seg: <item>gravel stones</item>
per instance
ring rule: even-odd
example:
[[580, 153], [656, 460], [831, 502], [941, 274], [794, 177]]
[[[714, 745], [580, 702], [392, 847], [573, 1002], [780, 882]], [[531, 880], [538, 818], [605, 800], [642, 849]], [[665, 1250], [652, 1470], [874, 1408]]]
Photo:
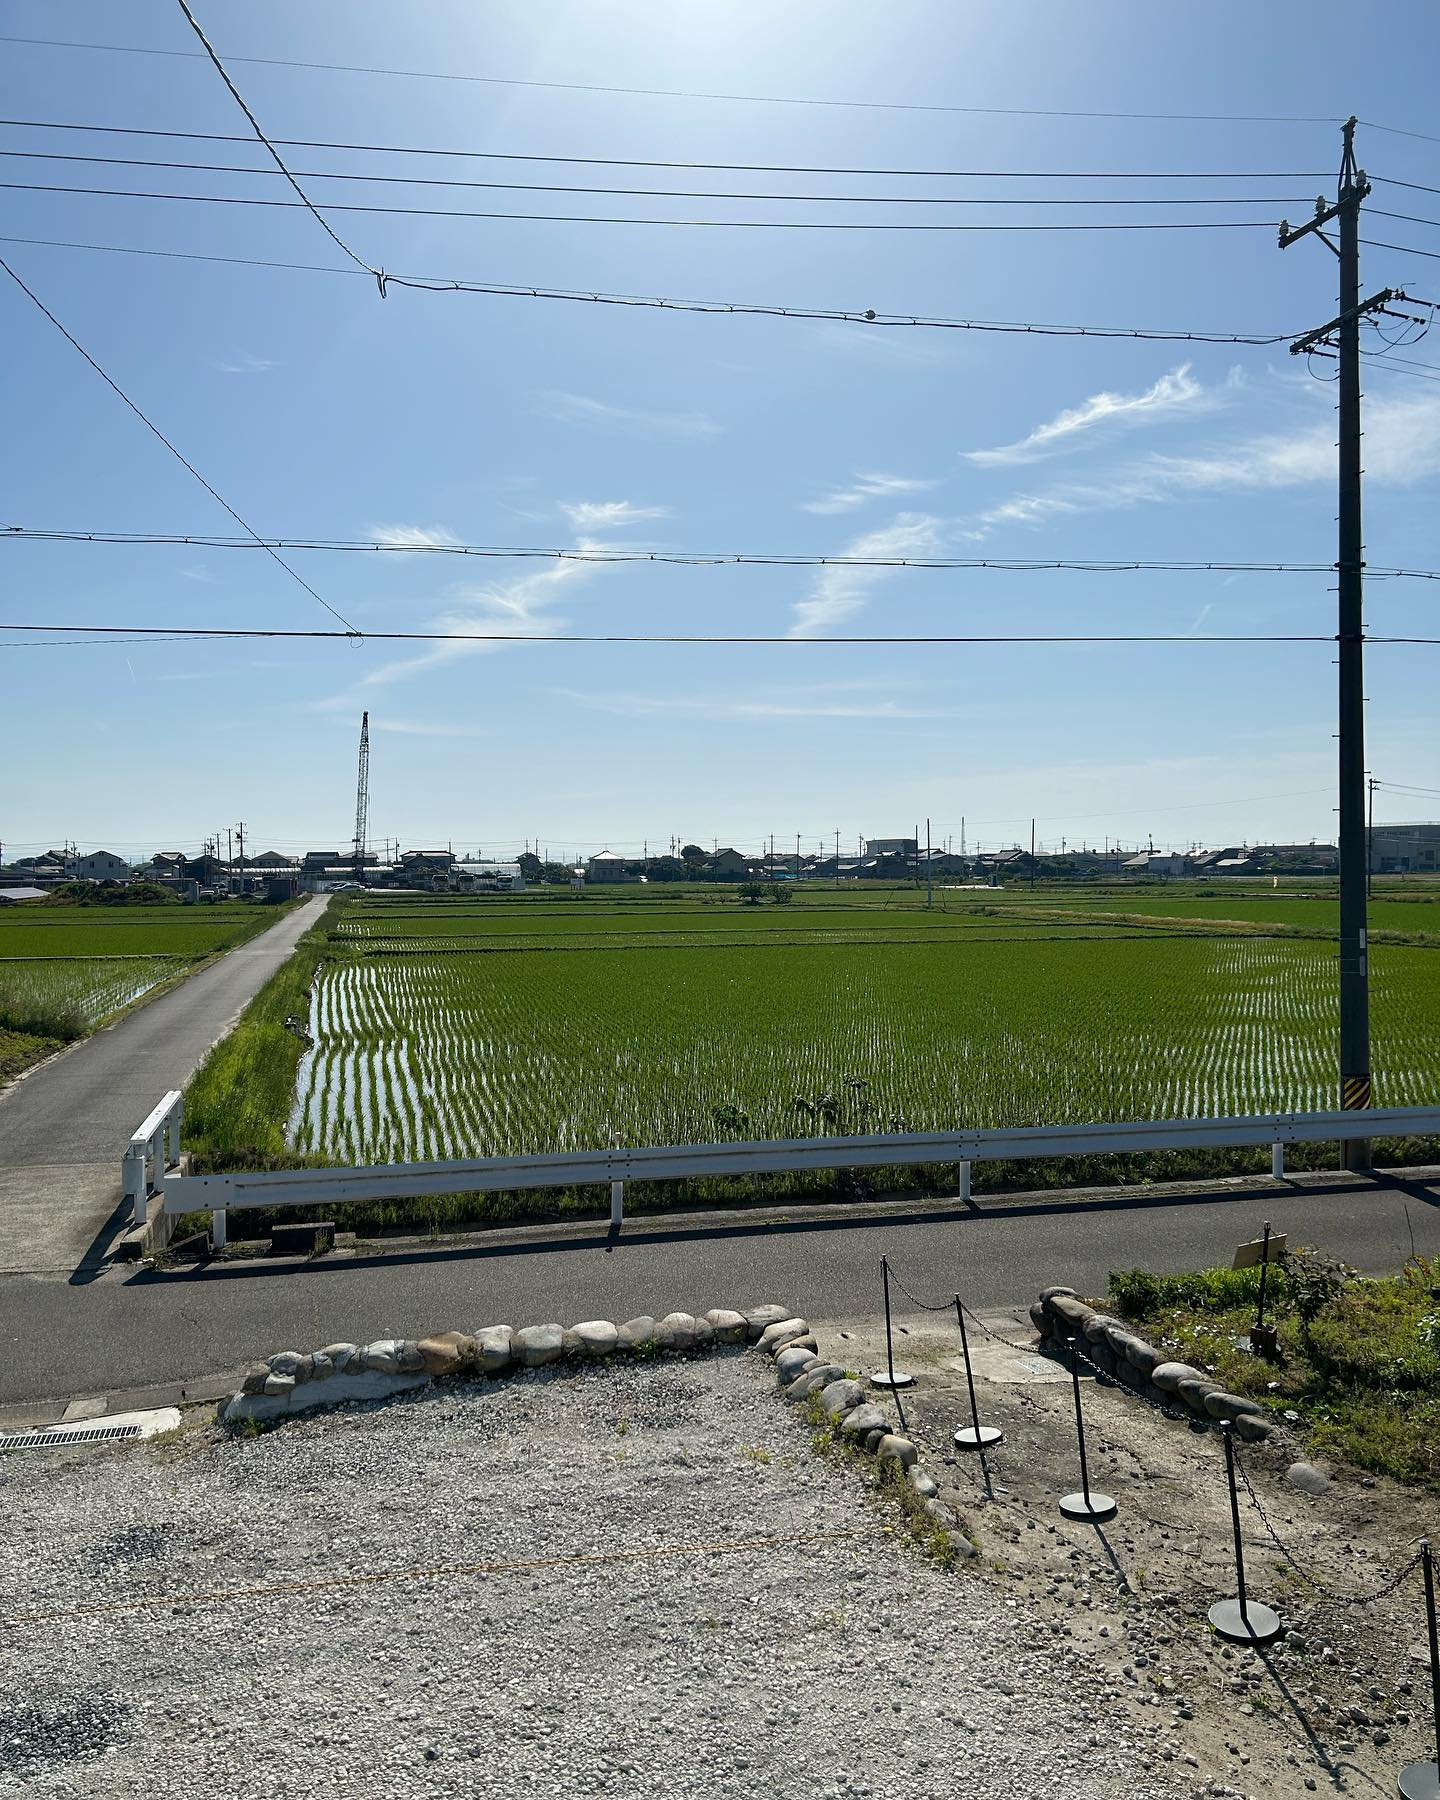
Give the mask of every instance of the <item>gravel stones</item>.
[[614, 1324], [605, 1320], [591, 1320], [578, 1323], [572, 1327], [571, 1334], [576, 1341], [581, 1355], [593, 1358], [599, 1358], [611, 1354], [616, 1348], [618, 1341], [618, 1330]]
[[524, 1327], [513, 1334], [513, 1353], [516, 1361], [524, 1368], [537, 1368], [558, 1360], [563, 1352], [564, 1329], [557, 1322]]

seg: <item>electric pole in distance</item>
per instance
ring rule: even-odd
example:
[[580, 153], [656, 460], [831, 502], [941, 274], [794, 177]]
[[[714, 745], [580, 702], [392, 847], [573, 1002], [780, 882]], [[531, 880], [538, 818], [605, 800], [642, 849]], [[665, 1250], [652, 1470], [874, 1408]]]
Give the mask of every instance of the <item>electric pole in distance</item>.
[[[1339, 312], [1335, 319], [1291, 343], [1291, 353], [1338, 353], [1338, 724], [1340, 1100], [1342, 1110], [1369, 1109], [1371, 1102], [1367, 913], [1367, 867], [1363, 671], [1363, 570], [1359, 328], [1362, 317], [1406, 296], [1386, 289], [1362, 302], [1359, 297], [1359, 215], [1371, 185], [1354, 161], [1355, 120], [1353, 116], [1343, 126], [1343, 152], [1335, 203], [1317, 199], [1315, 217], [1296, 229], [1281, 222], [1278, 241], [1281, 250], [1312, 233], [1336, 254], [1339, 264]], [[1356, 1140], [1342, 1145], [1342, 1165], [1349, 1170], [1370, 1168], [1370, 1141]], [[1334, 224], [1338, 243], [1325, 234]]]

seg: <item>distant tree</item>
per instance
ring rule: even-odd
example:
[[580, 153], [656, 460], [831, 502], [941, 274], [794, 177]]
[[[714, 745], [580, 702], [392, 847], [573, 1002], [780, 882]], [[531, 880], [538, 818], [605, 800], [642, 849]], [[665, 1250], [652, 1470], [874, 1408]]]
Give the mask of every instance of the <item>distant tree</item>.
[[521, 873], [527, 881], [541, 880], [544, 866], [538, 856], [531, 852], [525, 852], [519, 856], [517, 860]]
[[688, 867], [697, 867], [704, 864], [707, 859], [707, 854], [701, 846], [692, 843], [683, 846], [681, 852], [681, 860]]
[[560, 863], [550, 861], [543, 864], [541, 871], [541, 878], [547, 885], [568, 885], [572, 878], [572, 871], [566, 866]]
[[738, 893], [743, 903], [749, 905], [759, 905], [765, 896], [766, 890], [765, 884], [756, 880], [749, 880], [739, 884]]
[[679, 858], [668, 856], [659, 856], [651, 859], [647, 866], [647, 872], [651, 880], [661, 882], [671, 882], [684, 880], [688, 872], [685, 863]]
[[779, 882], [772, 882], [766, 890], [770, 898], [778, 905], [787, 905], [791, 903], [793, 898], [793, 888]]
[[179, 896], [171, 890], [152, 882], [141, 881], [125, 884], [109, 881], [103, 883], [83, 882], [64, 883], [51, 890], [46, 899], [47, 904], [70, 905], [157, 905], [180, 904]]

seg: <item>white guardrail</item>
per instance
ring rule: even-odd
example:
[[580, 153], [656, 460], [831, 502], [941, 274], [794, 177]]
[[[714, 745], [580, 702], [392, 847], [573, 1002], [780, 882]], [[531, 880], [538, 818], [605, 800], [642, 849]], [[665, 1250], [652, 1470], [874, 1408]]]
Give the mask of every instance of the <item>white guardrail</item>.
[[169, 1167], [179, 1162], [183, 1116], [183, 1095], [178, 1091], [169, 1091], [133, 1135], [122, 1161], [122, 1187], [125, 1200], [129, 1203], [132, 1225], [143, 1225], [146, 1219], [150, 1194], [160, 1188]]
[[[1270, 1144], [1274, 1177], [1283, 1177], [1286, 1144], [1440, 1134], [1440, 1105], [1424, 1107], [958, 1131], [595, 1150], [461, 1161], [163, 1176], [163, 1210], [167, 1213], [212, 1212], [214, 1245], [224, 1245], [227, 1209], [319, 1205], [455, 1193], [609, 1184], [612, 1225], [622, 1223], [625, 1182], [812, 1170], [959, 1163], [958, 1198], [968, 1199], [973, 1162]], [[133, 1140], [131, 1155], [164, 1113], [164, 1102]]]

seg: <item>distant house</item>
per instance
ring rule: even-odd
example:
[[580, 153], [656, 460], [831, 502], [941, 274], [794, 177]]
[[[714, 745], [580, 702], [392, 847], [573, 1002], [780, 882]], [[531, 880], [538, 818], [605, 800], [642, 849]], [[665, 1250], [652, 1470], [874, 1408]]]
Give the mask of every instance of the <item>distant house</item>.
[[296, 867], [295, 859], [273, 851], [267, 851], [245, 859], [245, 867], [254, 870], [289, 870]]
[[865, 847], [867, 857], [881, 857], [894, 856], [914, 858], [918, 851], [918, 841], [915, 837], [902, 838], [871, 838], [866, 840]]
[[131, 866], [126, 860], [108, 851], [100, 850], [76, 858], [71, 861], [68, 871], [72, 879], [100, 881], [124, 881], [129, 879], [132, 873]]
[[717, 879], [731, 879], [744, 877], [749, 871], [748, 860], [731, 846], [715, 851], [703, 864], [704, 873]]
[[586, 880], [591, 883], [618, 882], [626, 878], [628, 870], [628, 859], [607, 849], [593, 855], [588, 860], [585, 867]]
[[1302, 844], [1278, 844], [1253, 847], [1250, 853], [1262, 872], [1271, 872], [1301, 874], [1324, 874], [1337, 872], [1339, 867], [1339, 854], [1337, 846], [1312, 842]]
[[43, 899], [46, 897], [48, 890], [33, 886], [16, 886], [12, 887], [0, 887], [0, 905], [12, 904]]
[[519, 863], [466, 863], [456, 864], [453, 877], [456, 887], [463, 892], [519, 892], [525, 889], [525, 877]]
[[1124, 860], [1121, 868], [1125, 873], [1167, 877], [1184, 876], [1190, 867], [1189, 860], [1184, 854], [1146, 851]]

